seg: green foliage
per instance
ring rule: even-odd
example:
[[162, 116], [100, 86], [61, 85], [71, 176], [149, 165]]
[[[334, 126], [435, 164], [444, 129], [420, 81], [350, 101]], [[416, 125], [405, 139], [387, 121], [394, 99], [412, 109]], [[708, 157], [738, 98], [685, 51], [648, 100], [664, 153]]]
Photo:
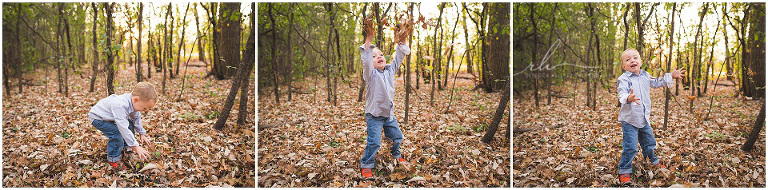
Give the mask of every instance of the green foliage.
[[65, 139], [67, 139], [71, 138], [71, 134], [69, 132], [65, 131], [61, 133], [60, 136]]
[[186, 112], [185, 114], [178, 116], [182, 119], [187, 120], [197, 120], [199, 116], [196, 114], [188, 112]]
[[453, 125], [455, 126], [449, 126], [445, 129], [447, 129], [452, 132], [461, 133], [462, 133], [468, 130], [468, 129], [463, 126]]
[[718, 132], [713, 132], [711, 133], [705, 134], [705, 137], [709, 138], [707, 139], [712, 139], [717, 141], [724, 140], [726, 137], [722, 133]]
[[211, 112], [207, 114], [206, 114], [205, 118], [206, 116], [206, 119], [210, 119], [209, 120], [218, 118], [220, 113], [218, 111], [215, 111]]
[[487, 130], [487, 126], [486, 124], [482, 124], [474, 128], [474, 131], [479, 133], [480, 132]]

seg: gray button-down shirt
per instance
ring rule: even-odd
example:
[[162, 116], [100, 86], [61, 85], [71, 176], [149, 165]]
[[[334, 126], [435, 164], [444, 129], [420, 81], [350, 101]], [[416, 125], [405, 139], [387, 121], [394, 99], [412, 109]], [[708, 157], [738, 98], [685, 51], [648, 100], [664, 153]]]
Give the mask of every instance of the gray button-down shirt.
[[[653, 78], [643, 69], [637, 74], [627, 71], [618, 78], [617, 83], [619, 101], [622, 105], [619, 114], [618, 121], [624, 121], [638, 128], [643, 128], [650, 120], [651, 107], [650, 91], [650, 87], [657, 88], [665, 86], [670, 87], [674, 86], [674, 81], [670, 73], [666, 73], [662, 78]], [[634, 90], [635, 97], [640, 99], [639, 104], [635, 102], [627, 103], [627, 98], [631, 90]]]
[[367, 48], [363, 47], [366, 45], [362, 45], [358, 48], [362, 50], [361, 57], [363, 64], [363, 77], [367, 84], [366, 103], [365, 113], [369, 113], [377, 117], [386, 117], [393, 118], [394, 114], [393, 104], [394, 94], [394, 88], [395, 74], [406, 55], [410, 54], [410, 50], [409, 47], [403, 44], [397, 44], [394, 57], [389, 64], [386, 65], [383, 70], [375, 69], [373, 66], [373, 52], [374, 44]]
[[129, 129], [129, 119], [133, 121], [136, 132], [140, 134], [146, 134], [146, 130], [142, 126], [141, 117], [141, 113], [134, 110], [131, 98], [132, 96], [130, 92], [125, 94], [119, 95], [113, 94], [108, 97], [101, 100], [89, 110], [89, 119], [92, 123], [96, 119], [104, 121], [114, 121], [126, 144], [131, 147], [138, 145], [133, 133]]

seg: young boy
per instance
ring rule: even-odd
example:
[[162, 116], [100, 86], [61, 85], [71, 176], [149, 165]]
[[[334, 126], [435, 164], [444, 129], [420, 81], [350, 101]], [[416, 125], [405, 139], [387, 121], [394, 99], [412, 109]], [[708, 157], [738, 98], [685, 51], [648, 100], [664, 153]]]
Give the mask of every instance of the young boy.
[[361, 162], [361, 173], [364, 178], [369, 178], [373, 177], [371, 170], [374, 166], [374, 161], [375, 155], [381, 144], [381, 135], [382, 129], [387, 137], [393, 141], [391, 149], [391, 153], [398, 163], [402, 164], [407, 161], [402, 156], [399, 150], [400, 143], [402, 142], [403, 136], [397, 121], [394, 116], [394, 102], [393, 104], [395, 74], [406, 55], [410, 53], [410, 49], [405, 43], [405, 37], [398, 36], [396, 42], [398, 42], [394, 58], [390, 64], [386, 64], [382, 51], [370, 43], [375, 33], [369, 28], [367, 33], [365, 44], [359, 47], [362, 50], [361, 57], [363, 64], [363, 77], [367, 84], [365, 116], [367, 125], [367, 142]]
[[643, 63], [637, 51], [631, 48], [624, 51], [621, 55], [622, 67], [625, 71], [617, 80], [618, 96], [621, 106], [618, 119], [622, 123], [623, 137], [623, 150], [618, 168], [618, 172], [620, 176], [620, 182], [626, 184], [631, 182], [630, 175], [632, 172], [632, 159], [636, 156], [638, 145], [638, 140], [642, 150], [643, 155], [654, 165], [661, 168], [667, 168], [655, 157], [654, 150], [656, 144], [650, 123], [651, 104], [650, 93], [650, 87], [657, 88], [665, 86], [670, 87], [674, 85], [674, 79], [684, 77], [685, 70], [674, 70], [660, 78], [653, 78], [645, 71], [640, 69]]
[[114, 170], [124, 171], [127, 167], [120, 161], [121, 157], [121, 152], [126, 145], [138, 154], [138, 158], [142, 160], [148, 158], [150, 154], [143, 148], [142, 148], [134, 137], [134, 131], [139, 132], [138, 140], [145, 143], [150, 142], [142, 125], [141, 118], [141, 111], [146, 111], [155, 106], [157, 97], [155, 89], [151, 83], [145, 82], [140, 82], [134, 88], [132, 92], [120, 95], [113, 94], [108, 97], [101, 100], [90, 109], [89, 116], [92, 125], [103, 133], [109, 139], [107, 145], [107, 160]]

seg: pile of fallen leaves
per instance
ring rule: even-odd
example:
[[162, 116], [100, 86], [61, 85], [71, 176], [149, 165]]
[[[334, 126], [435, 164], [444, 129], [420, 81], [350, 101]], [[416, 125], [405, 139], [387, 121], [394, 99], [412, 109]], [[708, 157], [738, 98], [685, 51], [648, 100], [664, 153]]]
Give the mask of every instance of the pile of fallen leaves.
[[[153, 144], [141, 144], [152, 156], [148, 161], [138, 161], [134, 152], [125, 152], [123, 160], [128, 167], [128, 171], [118, 172], [111, 170], [106, 160], [106, 150], [107, 138], [88, 121], [88, 111], [99, 100], [107, 96], [104, 75], [98, 76], [95, 92], [89, 92], [90, 69], [81, 69], [85, 73], [69, 75], [69, 96], [57, 93], [56, 72], [39, 70], [30, 76], [38, 86], [25, 86], [23, 94], [19, 94], [16, 87], [3, 89], [13, 92], [10, 96], [3, 96], [3, 187], [205, 187], [218, 186], [255, 187], [254, 120], [248, 118], [248, 124], [241, 126], [236, 125], [238, 100], [235, 105], [225, 130], [219, 131], [212, 128], [230, 88], [231, 80], [216, 80], [212, 77], [203, 79], [207, 72], [203, 67], [190, 67], [187, 75], [186, 88], [181, 99], [176, 99], [180, 93], [184, 68], [175, 79], [168, 79], [166, 95], [160, 95], [157, 105], [148, 112], [143, 112], [143, 122]], [[122, 66], [115, 78], [115, 90], [117, 94], [129, 93], [136, 82], [133, 68]], [[162, 90], [162, 73], [153, 73], [150, 82], [154, 83], [160, 94]], [[251, 85], [250, 98], [254, 99], [255, 86]], [[249, 101], [248, 106], [253, 109], [255, 102]], [[249, 118], [254, 118], [252, 111]]]
[[[765, 187], [765, 129], [762, 130], [753, 150], [747, 153], [740, 149], [753, 125], [762, 103], [758, 100], [750, 100], [732, 95], [737, 91], [732, 87], [718, 86], [709, 118], [707, 114], [710, 103], [710, 95], [694, 99], [694, 113], [689, 113], [690, 103], [686, 97], [691, 91], [680, 91], [680, 95], [670, 99], [669, 125], [663, 128], [664, 106], [664, 89], [651, 89], [652, 105], [651, 123], [657, 144], [655, 152], [661, 163], [666, 165], [667, 169], [654, 168], [643, 157], [640, 149], [634, 160], [632, 178], [634, 186], [643, 187]], [[584, 90], [556, 87], [564, 98], [552, 98], [552, 105], [547, 105], [546, 99], [542, 99], [540, 106], [536, 107], [530, 93], [515, 96], [513, 107], [514, 111], [514, 125], [528, 132], [514, 133], [513, 170], [515, 187], [604, 187], [619, 186], [617, 169], [622, 151], [622, 130], [617, 118], [618, 109], [615, 87], [599, 90], [597, 94], [597, 112], [585, 106]]]
[[404, 123], [405, 95], [403, 77], [396, 77], [395, 114], [404, 137], [401, 147], [402, 156], [409, 161], [408, 167], [395, 165], [389, 150], [391, 143], [384, 138], [375, 159], [374, 180], [361, 179], [360, 162], [366, 143], [366, 123], [364, 117], [365, 101], [357, 102], [358, 84], [339, 85], [338, 102], [336, 106], [326, 101], [325, 86], [310, 79], [297, 85], [303, 86], [297, 91], [309, 94], [293, 94], [292, 100], [287, 101], [286, 94], [281, 94], [280, 104], [275, 104], [273, 87], [261, 87], [259, 96], [258, 181], [260, 187], [510, 187], [510, 140], [505, 136], [509, 123], [507, 114], [492, 142], [487, 144], [481, 141], [500, 98], [499, 93], [486, 93], [481, 90], [472, 91], [474, 81], [458, 79], [451, 109], [447, 109], [451, 84], [444, 90], [435, 92], [435, 104], [431, 107], [429, 99], [430, 87], [424, 84], [410, 96], [410, 114], [408, 124]]

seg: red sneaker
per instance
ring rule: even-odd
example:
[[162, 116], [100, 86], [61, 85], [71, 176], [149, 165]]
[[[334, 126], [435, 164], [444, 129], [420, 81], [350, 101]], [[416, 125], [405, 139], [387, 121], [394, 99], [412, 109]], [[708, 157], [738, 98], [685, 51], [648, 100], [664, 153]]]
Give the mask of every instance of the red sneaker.
[[371, 178], [373, 177], [372, 172], [370, 168], [362, 168], [361, 171], [362, 176], [365, 178]]
[[121, 161], [113, 162], [109, 162], [108, 160], [109, 165], [114, 169], [119, 171], [123, 171], [127, 169], [127, 168]]
[[630, 174], [620, 174], [620, 182], [626, 184], [631, 183], [631, 181]]
[[658, 168], [662, 168], [666, 169], [667, 167], [659, 162], [660, 163], [658, 163], [654, 165]]
[[400, 158], [395, 159], [398, 161], [396, 162], [408, 162], [403, 158], [402, 157]]

